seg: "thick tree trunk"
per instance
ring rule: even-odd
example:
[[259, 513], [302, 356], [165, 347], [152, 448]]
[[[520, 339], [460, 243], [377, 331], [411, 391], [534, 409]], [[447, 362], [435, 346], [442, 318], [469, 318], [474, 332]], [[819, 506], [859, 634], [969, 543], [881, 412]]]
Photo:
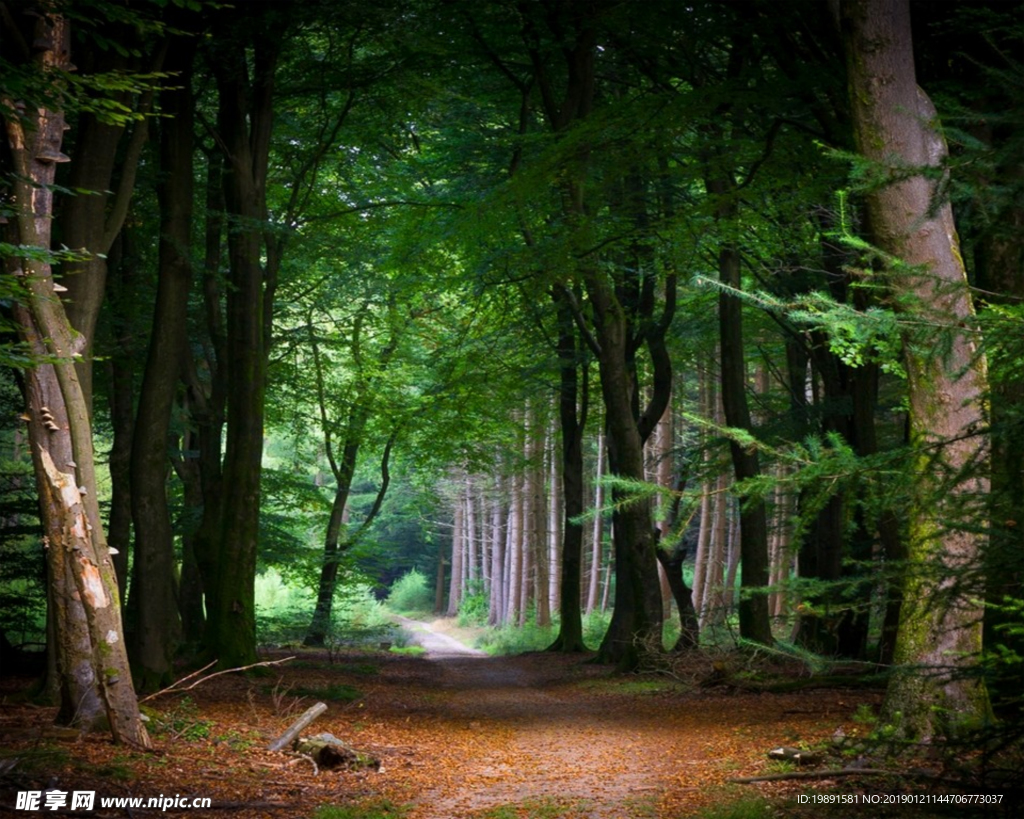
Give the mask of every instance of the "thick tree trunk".
[[110, 510], [108, 517], [108, 542], [118, 580], [119, 592], [122, 599], [127, 599], [129, 556], [131, 541], [131, 471], [130, 467], [135, 401], [132, 331], [129, 320], [129, 306], [133, 301], [133, 282], [136, 276], [135, 259], [129, 239], [129, 230], [121, 231], [108, 259], [114, 274], [108, 280], [108, 303], [111, 307], [113, 346], [108, 367], [110, 384], [109, 407], [113, 438], [108, 458], [111, 486]]
[[149, 350], [139, 400], [131, 458], [132, 478], [131, 502], [136, 536], [130, 602], [134, 618], [130, 650], [137, 681], [143, 690], [162, 688], [171, 681], [173, 657], [182, 639], [173, 530], [167, 494], [171, 414], [180, 379], [187, 340], [187, 319], [191, 274], [191, 236], [193, 189], [193, 102], [191, 93], [192, 37], [173, 45], [167, 69], [175, 73], [177, 86], [162, 93], [161, 152], [159, 274]]
[[207, 599], [206, 649], [224, 668], [252, 664], [256, 659], [254, 584], [258, 543], [266, 363], [266, 310], [262, 259], [265, 212], [265, 186], [272, 113], [273, 74], [280, 41], [265, 31], [256, 37], [253, 82], [249, 82], [245, 44], [232, 32], [224, 32], [213, 62], [219, 94], [218, 130], [225, 161], [224, 186], [226, 211], [234, 221], [228, 233], [229, 281], [226, 309], [226, 340], [227, 432], [223, 463], [222, 498], [217, 533], [215, 575], [204, 582]]
[[[46, 541], [55, 646], [63, 702], [60, 715], [85, 730], [110, 730], [115, 739], [148, 748], [149, 740], [140, 716], [124, 647], [117, 582], [104, 536], [98, 504], [90, 414], [75, 367], [78, 350], [45, 253], [50, 252], [55, 163], [62, 157], [63, 113], [40, 106], [28, 112], [29, 125], [13, 117], [4, 123], [14, 167], [12, 200], [18, 204], [14, 243], [38, 251], [26, 258], [9, 257], [7, 272], [17, 276], [25, 286], [24, 302], [14, 308], [20, 334], [39, 361], [26, 372], [30, 438]], [[32, 40], [45, 45], [33, 57], [43, 81], [60, 85], [59, 73], [69, 70], [70, 31], [65, 18], [36, 16]], [[12, 111], [15, 101], [4, 99], [4, 107]]]
[[[625, 669], [636, 669], [645, 653], [661, 651], [661, 609], [651, 500], [646, 496], [630, 497], [621, 487], [613, 491], [616, 502], [614, 521], [615, 598], [612, 619], [598, 653], [598, 662], [611, 663]], [[598, 360], [605, 411], [610, 474], [629, 480], [643, 481], [644, 475], [644, 441], [634, 411], [636, 385], [628, 367], [628, 326], [624, 309], [601, 272], [592, 271], [587, 274], [586, 285], [595, 314], [595, 325], [599, 354]]]
[[977, 348], [972, 306], [949, 203], [936, 201], [937, 183], [925, 170], [941, 168], [946, 146], [935, 129], [935, 110], [915, 79], [908, 0], [844, 0], [842, 16], [853, 118], [858, 149], [869, 161], [888, 170], [892, 182], [866, 193], [873, 240], [889, 255], [885, 279], [896, 303], [914, 319], [903, 326], [903, 343], [910, 404], [911, 443], [919, 453], [915, 505], [909, 512], [908, 573], [895, 652], [896, 671], [888, 687], [884, 717], [908, 737], [927, 737], [965, 725], [980, 724], [989, 714], [984, 687], [972, 670], [981, 648], [981, 587], [968, 581], [978, 569], [982, 542], [976, 522], [969, 531], [963, 518], [980, 513], [975, 506], [986, 493], [983, 401], [986, 389], [985, 360]]

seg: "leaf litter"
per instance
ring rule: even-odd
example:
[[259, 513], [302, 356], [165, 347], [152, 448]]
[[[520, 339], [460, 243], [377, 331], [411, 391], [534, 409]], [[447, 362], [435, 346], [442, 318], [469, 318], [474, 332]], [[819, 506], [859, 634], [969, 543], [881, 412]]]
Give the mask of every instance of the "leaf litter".
[[[781, 744], [810, 747], [828, 740], [837, 729], [856, 732], [853, 715], [862, 703], [877, 703], [878, 693], [826, 689], [773, 695], [725, 688], [705, 689], [656, 678], [617, 675], [580, 657], [544, 653], [497, 658], [450, 655], [435, 659], [386, 653], [340, 656], [304, 651], [297, 660], [274, 668], [271, 676], [224, 675], [183, 695], [157, 698], [150, 716], [156, 751], [146, 753], [115, 746], [108, 739], [51, 728], [56, 711], [17, 701], [16, 692], [31, 681], [1, 679], [0, 764], [0, 806], [13, 810], [18, 790], [96, 790], [96, 816], [154, 816], [160, 809], [99, 808], [99, 797], [210, 797], [213, 809], [167, 810], [167, 815], [312, 818], [320, 806], [371, 803], [400, 806], [406, 819], [451, 819], [455, 817], [693, 817], [722, 799], [724, 784], [732, 777], [756, 775], [771, 770], [766, 751]], [[382, 761], [380, 770], [317, 770], [303, 757], [266, 750], [269, 743], [322, 693], [343, 687], [359, 690], [359, 698], [333, 702], [307, 733], [330, 733]], [[763, 794], [786, 792], [789, 783], [757, 785]]]

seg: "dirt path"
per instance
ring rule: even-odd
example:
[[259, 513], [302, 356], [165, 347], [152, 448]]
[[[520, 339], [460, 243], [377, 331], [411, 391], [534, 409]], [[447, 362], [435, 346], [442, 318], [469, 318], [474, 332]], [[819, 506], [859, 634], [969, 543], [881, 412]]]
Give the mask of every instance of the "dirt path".
[[418, 624], [414, 639], [426, 648], [433, 691], [421, 722], [421, 747], [430, 748], [417, 764], [430, 765], [435, 771], [416, 798], [416, 819], [448, 819], [503, 805], [548, 803], [562, 807], [560, 816], [617, 817], [683, 816], [716, 798], [711, 788], [729, 777], [763, 769], [765, 752], [775, 745], [828, 736], [853, 710], [834, 693], [785, 697], [711, 694], [690, 698], [651, 678], [637, 678], [632, 684], [610, 679], [608, 669], [581, 665], [579, 660], [537, 655], [514, 658], [472, 657], [454, 647], [451, 638]]
[[[859, 704], [875, 696], [838, 691], [815, 691], [789, 695], [738, 693], [735, 688], [699, 686], [711, 671], [710, 658], [697, 656], [684, 684], [652, 676], [621, 676], [578, 657], [544, 654], [491, 658], [421, 624], [407, 623], [411, 639], [426, 649], [425, 657], [358, 651], [347, 655], [279, 650], [268, 658], [297, 656], [263, 676], [223, 675], [180, 696], [162, 697], [151, 717], [156, 752], [137, 752], [111, 745], [109, 738], [50, 730], [56, 710], [14, 703], [0, 684], [0, 764], [0, 808], [13, 809], [17, 793], [51, 787], [94, 790], [99, 796], [189, 795], [213, 798], [218, 810], [178, 812], [181, 816], [237, 816], [246, 819], [311, 819], [318, 805], [364, 805], [382, 799], [408, 807], [407, 819], [582, 819], [684, 819], [722, 799], [726, 779], [766, 771], [766, 751], [781, 744], [814, 743], [830, 736], [838, 726], [857, 730], [850, 718]], [[313, 770], [307, 758], [267, 751], [267, 745], [317, 699], [330, 706], [310, 732], [326, 731], [381, 759], [381, 770]], [[105, 817], [143, 815], [113, 809]], [[381, 811], [350, 814], [381, 817]]]
[[425, 648], [427, 659], [436, 660], [460, 656], [473, 656], [482, 657], [487, 656], [485, 652], [468, 646], [453, 637], [436, 631], [431, 624], [418, 621], [399, 615], [394, 615], [393, 619], [401, 625], [410, 643]]

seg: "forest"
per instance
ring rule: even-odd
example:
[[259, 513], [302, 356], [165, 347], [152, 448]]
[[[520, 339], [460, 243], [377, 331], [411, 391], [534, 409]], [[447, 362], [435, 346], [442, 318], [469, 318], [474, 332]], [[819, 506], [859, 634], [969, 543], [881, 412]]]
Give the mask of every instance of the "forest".
[[258, 670], [279, 653], [330, 657], [405, 642], [396, 615], [469, 629], [490, 653], [543, 651], [552, 663], [584, 662], [622, 679], [687, 676], [695, 666], [744, 690], [760, 661], [875, 691], [877, 731], [890, 750], [953, 746], [988, 770], [1021, 764], [1024, 662], [1024, 5], [1018, 0], [936, 3], [925, 0], [484, 0], [0, 0], [0, 18], [0, 628], [0, 670], [66, 727], [143, 751], [155, 742], [144, 702], [189, 674]]

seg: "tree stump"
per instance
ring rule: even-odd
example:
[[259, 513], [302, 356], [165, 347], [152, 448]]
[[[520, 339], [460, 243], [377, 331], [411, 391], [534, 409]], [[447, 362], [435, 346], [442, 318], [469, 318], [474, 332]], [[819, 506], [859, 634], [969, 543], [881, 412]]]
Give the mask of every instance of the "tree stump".
[[311, 758], [323, 769], [345, 768], [349, 770], [364, 769], [378, 770], [381, 764], [380, 760], [371, 755], [353, 748], [330, 733], [323, 733], [309, 738], [299, 738], [294, 745], [295, 751]]

